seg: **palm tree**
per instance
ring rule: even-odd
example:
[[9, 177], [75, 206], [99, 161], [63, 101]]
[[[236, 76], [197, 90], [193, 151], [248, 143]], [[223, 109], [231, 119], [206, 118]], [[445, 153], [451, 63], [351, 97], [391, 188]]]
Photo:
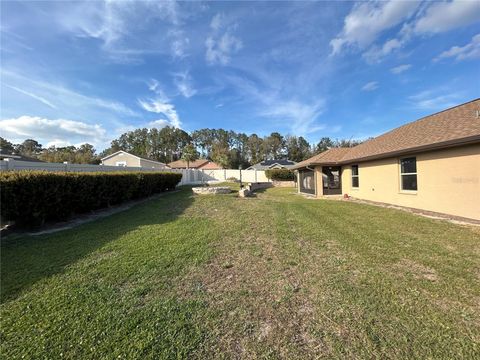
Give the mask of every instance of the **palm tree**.
[[198, 159], [198, 153], [196, 149], [193, 144], [189, 143], [191, 144], [186, 145], [182, 150], [182, 154], [181, 159], [187, 162], [187, 168], [189, 168], [189, 163]]

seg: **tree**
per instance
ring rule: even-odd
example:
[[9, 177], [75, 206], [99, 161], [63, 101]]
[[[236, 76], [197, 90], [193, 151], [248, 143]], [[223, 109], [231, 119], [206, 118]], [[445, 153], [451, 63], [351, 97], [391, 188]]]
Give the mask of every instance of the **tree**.
[[16, 145], [16, 152], [20, 154], [25, 156], [34, 157], [40, 154], [42, 150], [42, 145], [35, 140], [33, 139], [28, 139], [26, 140], [20, 144]]
[[268, 158], [273, 159], [277, 159], [282, 157], [284, 148], [285, 146], [285, 142], [283, 136], [277, 132], [273, 132], [272, 134], [265, 139], [264, 143], [265, 147], [265, 154]]
[[257, 134], [253, 134], [248, 137], [248, 138], [246, 146], [247, 146], [247, 151], [249, 158], [249, 162], [253, 164], [255, 164], [265, 159], [265, 156], [263, 150], [264, 149], [263, 144], [263, 139], [259, 137], [258, 136]]
[[191, 144], [187, 144], [182, 150], [182, 154], [181, 159], [187, 162], [187, 168], [189, 168], [190, 162], [194, 161], [198, 159], [199, 155], [193, 144], [189, 143]]
[[322, 137], [319, 142], [316, 146], [315, 151], [316, 153], [320, 153], [329, 149], [336, 146], [335, 145], [334, 142], [328, 137]]
[[285, 140], [287, 155], [288, 159], [298, 162], [302, 161], [306, 159], [311, 156], [310, 149], [310, 144], [302, 137], [291, 136], [287, 136]]
[[10, 142], [2, 137], [0, 137], [0, 151], [1, 153], [12, 154], [14, 151], [14, 145]]

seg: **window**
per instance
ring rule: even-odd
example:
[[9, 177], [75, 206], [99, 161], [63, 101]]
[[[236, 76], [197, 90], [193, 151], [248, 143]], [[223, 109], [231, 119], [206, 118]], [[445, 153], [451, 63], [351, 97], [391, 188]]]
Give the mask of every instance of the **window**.
[[358, 188], [359, 186], [359, 180], [358, 165], [353, 165], [351, 166], [352, 176], [352, 187], [354, 188]]
[[125, 167], [127, 166], [126, 161], [117, 161], [116, 164], [116, 166], [120, 166]]
[[417, 191], [417, 178], [416, 157], [411, 157], [409, 158], [405, 158], [400, 160], [401, 184], [401, 189], [404, 190]]

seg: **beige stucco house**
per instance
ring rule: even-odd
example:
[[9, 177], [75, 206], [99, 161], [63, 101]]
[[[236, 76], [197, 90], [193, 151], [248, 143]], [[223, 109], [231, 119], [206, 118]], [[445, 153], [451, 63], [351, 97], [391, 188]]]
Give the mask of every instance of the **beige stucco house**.
[[164, 169], [168, 169], [165, 163], [160, 162], [153, 160], [137, 156], [124, 151], [118, 151], [101, 159], [101, 164], [104, 165], [114, 166], [133, 167], [151, 168], [160, 170]]
[[414, 121], [363, 143], [355, 147], [330, 149], [300, 163], [295, 166], [298, 176], [298, 191], [319, 197], [346, 194], [354, 198], [447, 214], [471, 219], [480, 220], [480, 98], [472, 101]]

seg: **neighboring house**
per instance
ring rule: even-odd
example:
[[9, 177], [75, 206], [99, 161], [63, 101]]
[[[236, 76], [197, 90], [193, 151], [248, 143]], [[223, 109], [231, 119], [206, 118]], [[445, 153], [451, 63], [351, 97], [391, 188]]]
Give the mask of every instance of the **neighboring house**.
[[26, 156], [22, 155], [11, 154], [2, 152], [0, 152], [0, 160], [11, 159], [17, 161], [37, 162], [44, 162], [44, 161], [31, 157]]
[[295, 167], [298, 171], [298, 191], [319, 196], [335, 194], [347, 194], [355, 198], [419, 209], [480, 220], [480, 98], [472, 101], [425, 117], [395, 129], [352, 148], [339, 148], [331, 149], [299, 163]]
[[222, 167], [214, 162], [211, 161], [207, 159], [197, 159], [199, 160], [192, 161], [187, 164], [187, 162], [183, 160], [179, 160], [169, 163], [168, 166], [173, 169], [186, 169], [188, 164], [188, 168], [193, 169], [213, 170], [222, 169]]
[[293, 161], [285, 159], [279, 159], [277, 160], [265, 160], [249, 167], [245, 170], [258, 170], [279, 169], [289, 169], [296, 165], [297, 163]]
[[146, 158], [141, 157], [128, 153], [124, 151], [118, 151], [101, 159], [101, 164], [104, 165], [115, 166], [132, 167], [136, 167], [151, 168], [160, 170], [169, 168], [164, 163], [153, 160]]

